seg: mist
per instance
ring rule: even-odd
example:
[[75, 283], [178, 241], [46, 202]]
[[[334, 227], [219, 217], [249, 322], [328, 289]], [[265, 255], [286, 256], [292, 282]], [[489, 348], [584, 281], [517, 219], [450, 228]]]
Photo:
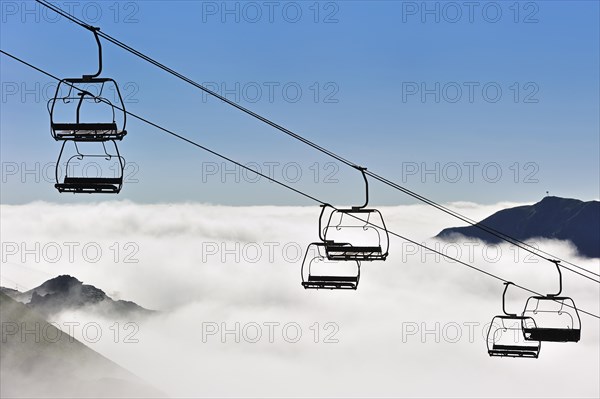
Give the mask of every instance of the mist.
[[[52, 318], [60, 327], [79, 322], [72, 334], [80, 341], [172, 397], [290, 396], [471, 397], [599, 397], [600, 391], [599, 321], [582, 313], [582, 340], [578, 343], [543, 343], [539, 359], [496, 359], [487, 355], [485, 334], [493, 316], [502, 313], [502, 282], [394, 237], [390, 238], [390, 254], [386, 262], [362, 262], [359, 290], [346, 292], [304, 290], [300, 283], [302, 257], [309, 243], [318, 240], [319, 207], [228, 207], [194, 203], [142, 205], [126, 201], [79, 205], [62, 205], [40, 202], [23, 205], [2, 205], [2, 285], [24, 291], [60, 274], [69, 274], [106, 291], [114, 299], [130, 300], [159, 314], [137, 320], [114, 320], [84, 311], [63, 312]], [[471, 239], [452, 244], [431, 238], [444, 228], [461, 225], [456, 219], [421, 205], [379, 208], [390, 230], [544, 294], [557, 291], [558, 279], [553, 265], [508, 245], [488, 245]], [[572, 297], [579, 308], [598, 315], [600, 311], [600, 287], [565, 270], [562, 293]], [[581, 258], [571, 243], [544, 239], [529, 242], [598, 274], [600, 260]], [[446, 205], [478, 221], [503, 208], [522, 204], [502, 203], [490, 205], [455, 203]], [[511, 287], [507, 297], [507, 308], [520, 314], [529, 293]], [[91, 324], [101, 337], [84, 329]]]

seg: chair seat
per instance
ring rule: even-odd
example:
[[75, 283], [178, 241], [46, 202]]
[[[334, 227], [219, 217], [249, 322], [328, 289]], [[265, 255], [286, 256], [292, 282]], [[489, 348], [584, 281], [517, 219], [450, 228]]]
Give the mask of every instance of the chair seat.
[[325, 247], [328, 259], [333, 260], [361, 260], [365, 261], [376, 260], [385, 260], [386, 254], [382, 253], [382, 250], [381, 246], [357, 246], [334, 244], [329, 244]]
[[127, 133], [124, 129], [123, 131], [118, 130], [116, 123], [53, 123], [52, 128], [57, 138], [67, 140], [92, 141], [117, 139], [118, 140], [122, 139]]
[[64, 182], [66, 184], [94, 185], [95, 184], [107, 184], [112, 185], [117, 184], [121, 184], [123, 179], [121, 178], [92, 177], [65, 177]]
[[352, 276], [314, 276], [312, 275], [308, 277], [308, 281], [311, 282], [356, 282], [358, 281], [358, 277]]
[[555, 328], [523, 328], [525, 339], [529, 341], [561, 342], [577, 342], [580, 340], [581, 330], [579, 329]]

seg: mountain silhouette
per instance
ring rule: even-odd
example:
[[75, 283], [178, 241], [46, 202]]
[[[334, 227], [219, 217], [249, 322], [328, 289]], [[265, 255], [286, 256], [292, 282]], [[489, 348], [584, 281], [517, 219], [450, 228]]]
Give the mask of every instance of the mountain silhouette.
[[30, 308], [47, 317], [65, 310], [86, 310], [112, 317], [130, 317], [150, 315], [154, 312], [140, 306], [133, 302], [120, 300], [113, 300], [104, 291], [91, 285], [84, 284], [74, 277], [67, 275], [62, 275], [55, 278], [48, 280], [37, 287], [23, 293], [10, 289], [2, 288], [2, 292], [14, 299], [25, 304]]
[[111, 397], [138, 397], [142, 398], [165, 397], [165, 394], [157, 390], [130, 372], [91, 349], [64, 331], [57, 329], [54, 324], [48, 322], [40, 315], [25, 305], [0, 292], [0, 321], [3, 327], [2, 346], [0, 353], [0, 373], [2, 377], [0, 385], [0, 397], [69, 397], [88, 398]]
[[[600, 202], [596, 201], [585, 202], [575, 199], [548, 196], [536, 204], [506, 209], [499, 211], [480, 222], [482, 224], [522, 241], [535, 238], [541, 238], [567, 240], [573, 243], [580, 255], [592, 258], [600, 258]], [[498, 243], [502, 241], [497, 237], [475, 226], [457, 227], [443, 229], [436, 237], [449, 241], [455, 240], [456, 235], [478, 239], [488, 243]]]

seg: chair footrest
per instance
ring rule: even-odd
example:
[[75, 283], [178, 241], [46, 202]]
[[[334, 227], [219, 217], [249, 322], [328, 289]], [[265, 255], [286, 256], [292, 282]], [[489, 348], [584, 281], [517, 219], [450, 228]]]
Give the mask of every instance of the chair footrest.
[[328, 289], [332, 290], [337, 289], [351, 289], [356, 290], [358, 284], [346, 283], [329, 283], [325, 282], [321, 283], [315, 282], [303, 282], [302, 284], [305, 289]]
[[539, 354], [539, 351], [520, 351], [498, 350], [492, 350], [487, 351], [489, 355], [495, 357], [510, 357], [537, 358]]
[[72, 177], [66, 177], [63, 183], [59, 183], [55, 184], [55, 188], [60, 192], [89, 193], [117, 193], [120, 191], [123, 178], [94, 178]]

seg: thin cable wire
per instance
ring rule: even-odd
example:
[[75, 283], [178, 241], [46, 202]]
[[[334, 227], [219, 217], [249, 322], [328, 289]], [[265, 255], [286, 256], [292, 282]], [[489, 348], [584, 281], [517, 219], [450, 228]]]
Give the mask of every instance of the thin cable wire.
[[[254, 112], [215, 92], [133, 48], [124, 43], [101, 31], [97, 31], [98, 35], [108, 41], [129, 52], [210, 95], [278, 130], [333, 158], [346, 165], [356, 169], [358, 165], [331, 151], [278, 124], [273, 121]], [[477, 222], [449, 208], [437, 203], [371, 171], [367, 170], [367, 175], [380, 182], [402, 192], [439, 210], [463, 221], [472, 226], [482, 230], [502, 240], [510, 243], [536, 256], [548, 261], [558, 260], [599, 278], [599, 274], [542, 250], [534, 247], [522, 241], [488, 226]], [[40, 4], [48, 8], [78, 25], [92, 31], [92, 26], [44, 0], [35, 0]], [[600, 281], [578, 272], [560, 263], [559, 266], [591, 281], [600, 284]]]
[[[143, 122], [179, 139], [236, 165], [244, 169], [257, 174], [264, 178], [305, 197], [322, 205], [328, 205], [327, 203], [311, 195], [305, 193], [269, 176], [256, 171], [251, 168], [206, 147], [200, 144], [136, 114], [119, 107], [115, 105], [115, 108], [138, 120]], [[448, 259], [468, 267], [479, 272], [503, 282], [509, 282], [509, 281], [489, 272], [469, 264], [444, 253], [417, 242], [397, 233], [387, 230], [368, 221], [352, 215], [351, 216], [359, 220], [382, 230], [388, 231], [388, 233], [420, 247], [438, 254]], [[57, 81], [61, 81], [61, 79], [44, 70], [33, 65], [15, 56], [0, 49], [0, 53], [5, 55]], [[517, 287], [532, 294], [539, 296], [544, 296], [535, 291], [521, 285], [512, 283]], [[600, 316], [591, 313], [582, 309], [575, 309], [580, 312], [600, 320]], [[81, 92], [83, 90], [68, 82], [64, 83]], [[93, 97], [106, 103], [107, 100], [97, 97]], [[571, 305], [564, 304], [565, 306], [572, 307]], [[338, 209], [332, 206], [336, 210]]]

